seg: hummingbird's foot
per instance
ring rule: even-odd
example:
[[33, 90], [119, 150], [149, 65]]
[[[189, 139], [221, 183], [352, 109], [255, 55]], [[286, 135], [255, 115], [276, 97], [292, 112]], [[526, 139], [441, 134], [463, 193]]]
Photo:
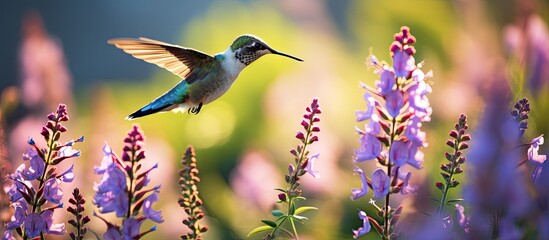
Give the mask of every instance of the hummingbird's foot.
[[198, 107], [192, 107], [188, 109], [188, 113], [191, 114], [191, 113], [196, 115], [197, 114], [199, 113], [203, 104], [201, 103], [203, 102], [199, 103]]

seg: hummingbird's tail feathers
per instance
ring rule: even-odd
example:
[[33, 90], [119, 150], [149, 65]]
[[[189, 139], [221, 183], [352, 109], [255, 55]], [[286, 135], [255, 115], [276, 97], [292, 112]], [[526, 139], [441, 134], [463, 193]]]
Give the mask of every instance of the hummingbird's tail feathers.
[[153, 104], [156, 102], [153, 102], [127, 116], [126, 119], [127, 120], [131, 120], [148, 115], [159, 112], [164, 111], [168, 111], [164, 109], [171, 107], [169, 106], [171, 105], [163, 106], [156, 106], [156, 108]]
[[141, 117], [159, 112], [163, 112], [172, 110], [187, 109], [185, 101], [187, 98], [187, 93], [189, 85], [185, 81], [181, 81], [181, 82], [165, 93], [145, 106], [133, 113], [126, 117], [127, 120], [130, 120]]

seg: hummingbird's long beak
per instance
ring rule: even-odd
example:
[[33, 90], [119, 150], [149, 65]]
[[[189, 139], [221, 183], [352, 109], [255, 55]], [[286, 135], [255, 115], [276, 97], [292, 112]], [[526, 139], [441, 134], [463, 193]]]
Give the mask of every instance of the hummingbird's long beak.
[[269, 51], [273, 54], [279, 55], [294, 59], [295, 60], [303, 62], [303, 60], [294, 56], [292, 56], [288, 54], [281, 52], [275, 50], [271, 48], [269, 48]]

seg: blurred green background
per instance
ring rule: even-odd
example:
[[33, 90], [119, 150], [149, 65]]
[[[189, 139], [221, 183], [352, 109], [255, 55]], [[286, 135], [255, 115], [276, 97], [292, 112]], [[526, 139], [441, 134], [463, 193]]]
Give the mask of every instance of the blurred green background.
[[[321, 154], [318, 163], [321, 179], [305, 178], [303, 188], [310, 205], [318, 207], [319, 211], [307, 213], [309, 220], [298, 228], [302, 239], [348, 239], [352, 237], [351, 229], [361, 225], [356, 212], [357, 207], [373, 213], [367, 197], [354, 201], [349, 200], [351, 188], [360, 186], [359, 178], [353, 175], [353, 152], [358, 146], [356, 128], [364, 125], [355, 122], [354, 112], [365, 107], [359, 82], [373, 86], [377, 76], [364, 64], [370, 52], [391, 64], [388, 48], [401, 26], [409, 26], [416, 37], [417, 61], [423, 61], [424, 71], [433, 70], [433, 93], [429, 95], [433, 110], [432, 121], [424, 125], [428, 138], [423, 171], [414, 171], [413, 183], [434, 190], [434, 180], [439, 180], [438, 167], [444, 157], [446, 135], [462, 112], [468, 113], [472, 128], [477, 124], [483, 109], [483, 97], [493, 83], [511, 86], [514, 101], [525, 96], [531, 100], [532, 112], [526, 136], [530, 139], [543, 133], [549, 136], [549, 37], [548, 33], [549, 5], [547, 1], [525, 0], [446, 1], [438, 0], [404, 1], [368, 1], [352, 0], [336, 1], [294, 0], [274, 1], [153, 1], [79, 2], [65, 0], [52, 2], [32, 1], [1, 3], [0, 18], [1, 35], [0, 110], [5, 139], [1, 157], [13, 166], [20, 164], [27, 136], [37, 139], [46, 114], [54, 110], [59, 102], [68, 103], [70, 119], [67, 140], [84, 135], [87, 141], [77, 147], [83, 151], [76, 164], [77, 178], [75, 183], [65, 187], [67, 194], [75, 186], [80, 187], [88, 200], [87, 213], [98, 210], [91, 204], [92, 182], [100, 180], [90, 171], [102, 158], [101, 146], [107, 141], [120, 155], [124, 135], [133, 124], [139, 124], [146, 137], [145, 147], [150, 165], [158, 162], [160, 166], [153, 176], [151, 185], [162, 184], [158, 208], [163, 210], [165, 222], [147, 238], [158, 237], [172, 239], [187, 230], [180, 222], [184, 213], [178, 205], [177, 171], [180, 167], [179, 161], [188, 144], [195, 147], [202, 181], [199, 186], [207, 215], [206, 224], [210, 229], [205, 239], [244, 239], [249, 231], [261, 224], [260, 220], [268, 218], [276, 200], [275, 187], [285, 187], [283, 179], [287, 166], [293, 159], [288, 151], [299, 142], [294, 138], [306, 106], [316, 97], [322, 107], [320, 142], [313, 144], [310, 151]], [[303, 58], [303, 63], [273, 55], [262, 58], [243, 71], [231, 89], [220, 99], [204, 107], [198, 115], [163, 113], [127, 122], [124, 117], [168, 90], [181, 79], [167, 71], [132, 57], [105, 43], [109, 38], [142, 36], [197, 49], [210, 54], [224, 51], [237, 36], [246, 33], [257, 35], [275, 49]], [[91, 230], [101, 234], [106, 227], [97, 219], [92, 219]], [[51, 43], [38, 46], [28, 39], [31, 35], [45, 38]], [[370, 172], [376, 166], [371, 162], [356, 164]], [[409, 197], [395, 200], [409, 205]], [[63, 210], [55, 213], [63, 220]], [[414, 211], [410, 205], [404, 213]], [[542, 145], [541, 152], [547, 152], [547, 147]]]

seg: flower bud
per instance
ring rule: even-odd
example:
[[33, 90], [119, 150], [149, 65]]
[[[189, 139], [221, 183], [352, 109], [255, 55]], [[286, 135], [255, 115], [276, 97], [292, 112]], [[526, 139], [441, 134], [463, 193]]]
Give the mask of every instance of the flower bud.
[[295, 167], [291, 164], [290, 163], [288, 167], [288, 171], [291, 175], [295, 170]]
[[446, 159], [450, 161], [452, 161], [453, 155], [447, 152], [445, 154]]
[[304, 133], [300, 131], [298, 131], [295, 137], [298, 139], [303, 140], [305, 139]]
[[447, 145], [453, 148], [455, 147], [455, 142], [449, 139], [448, 141], [447, 139], [446, 145]]
[[309, 127], [309, 123], [307, 121], [303, 120], [302, 119], [301, 125], [306, 129], [310, 128]]
[[468, 143], [464, 142], [459, 145], [459, 150], [463, 150], [468, 148], [469, 147]]
[[281, 202], [286, 202], [287, 198], [287, 195], [284, 193], [280, 193], [279, 192], [278, 197]]
[[435, 184], [438, 189], [443, 190], [444, 186], [445, 185], [441, 182], [436, 182], [436, 184]]

